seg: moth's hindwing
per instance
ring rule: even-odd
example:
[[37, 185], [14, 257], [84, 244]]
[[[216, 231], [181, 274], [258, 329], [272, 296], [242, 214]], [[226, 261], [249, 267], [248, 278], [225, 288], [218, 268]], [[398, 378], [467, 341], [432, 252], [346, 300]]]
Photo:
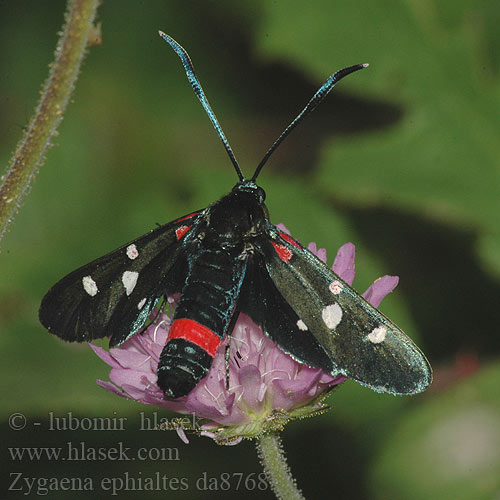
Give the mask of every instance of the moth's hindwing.
[[187, 269], [184, 245], [186, 234], [195, 227], [199, 219], [199, 211], [162, 226], [67, 275], [52, 287], [42, 300], [39, 312], [40, 321], [49, 331], [68, 341], [85, 341], [110, 336], [110, 346], [119, 345], [141, 328], [161, 295], [179, 291], [182, 287]]
[[247, 314], [256, 324], [260, 326], [266, 335], [279, 345], [282, 350], [299, 362], [307, 364], [331, 373], [335, 368], [329, 356], [315, 337], [310, 331], [304, 330], [302, 322], [291, 306], [283, 297], [273, 282], [267, 271], [264, 259], [258, 254], [249, 257], [245, 279], [238, 305], [238, 311]]
[[[268, 239], [263, 240], [261, 251], [265, 254], [266, 269], [277, 290], [294, 311], [301, 322], [296, 334], [310, 331], [332, 362], [331, 373], [344, 375], [372, 388], [376, 391], [394, 394], [413, 394], [423, 391], [432, 381], [432, 371], [426, 358], [406, 334], [348, 285], [319, 259], [293, 239], [269, 223], [267, 231]], [[317, 366], [312, 359], [303, 359], [306, 364]], [[277, 342], [286, 351], [286, 342]]]

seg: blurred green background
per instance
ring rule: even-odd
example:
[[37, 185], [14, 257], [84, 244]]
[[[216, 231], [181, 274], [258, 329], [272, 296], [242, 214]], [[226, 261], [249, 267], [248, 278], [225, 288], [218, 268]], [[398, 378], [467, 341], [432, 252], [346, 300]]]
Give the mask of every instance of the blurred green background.
[[[120, 492], [122, 498], [273, 498], [272, 493], [248, 489], [205, 491], [194, 485], [202, 475], [262, 472], [252, 442], [220, 448], [207, 439], [193, 437], [187, 447], [172, 433], [138, 431], [140, 411], [152, 415], [156, 409], [119, 399], [96, 386], [95, 378], [107, 379], [107, 370], [86, 345], [69, 345], [48, 334], [37, 322], [37, 308], [45, 291], [64, 274], [161, 224], [209, 204], [229, 190], [237, 180], [226, 154], [188, 83], [179, 60], [156, 33], [161, 28], [188, 49], [202, 83], [245, 173], [251, 174], [264, 152], [330, 73], [344, 66], [368, 61], [371, 68], [347, 77], [276, 153], [260, 177], [274, 223], [283, 222], [303, 242], [315, 241], [328, 250], [330, 264], [340, 244], [353, 240], [357, 250], [356, 288], [362, 291], [381, 274], [400, 275], [400, 286], [380, 307], [423, 348], [435, 370], [435, 383], [424, 395], [402, 398], [380, 395], [349, 381], [328, 399], [333, 408], [327, 415], [290, 424], [283, 434], [290, 465], [307, 498], [370, 499], [500, 499], [500, 69], [500, 5], [497, 0], [313, 1], [104, 1], [99, 11], [104, 43], [91, 48], [59, 134], [8, 235], [0, 242], [1, 420], [4, 497], [21, 498], [27, 489], [6, 492], [17, 471], [30, 478], [93, 476], [94, 492], [53, 491], [48, 498], [94, 498], [102, 493], [97, 483], [104, 477], [153, 477], [157, 473], [190, 481], [187, 491]], [[63, 22], [64, 0], [0, 2], [0, 156], [5, 166], [34, 109]], [[160, 447], [179, 448], [180, 461], [12, 461], [7, 446], [64, 446], [69, 441], [94, 446]], [[125, 432], [47, 431], [49, 415], [66, 416], [69, 411], [79, 417], [128, 417]], [[27, 428], [17, 432], [9, 428], [8, 417], [17, 411], [27, 416]]]

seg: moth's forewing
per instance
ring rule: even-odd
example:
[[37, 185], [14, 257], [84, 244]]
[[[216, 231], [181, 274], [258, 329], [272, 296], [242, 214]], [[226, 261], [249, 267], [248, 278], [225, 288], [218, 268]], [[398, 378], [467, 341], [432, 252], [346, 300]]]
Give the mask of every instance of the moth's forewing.
[[162, 226], [98, 259], [70, 273], [53, 286], [43, 298], [39, 312], [39, 320], [49, 331], [68, 341], [87, 341], [107, 336], [116, 335], [112, 344], [119, 344], [140, 328], [153, 308], [158, 297], [168, 292], [178, 291], [179, 272], [173, 272], [179, 262], [184, 240], [178, 237], [178, 228], [188, 223], [193, 225], [198, 213], [192, 213], [188, 221], [183, 218]]
[[[429, 363], [423, 354], [407, 335], [377, 309], [370, 304], [319, 259], [301, 245], [292, 244], [281, 236], [278, 229], [269, 225], [269, 237], [265, 250], [267, 270], [274, 284], [284, 299], [328, 354], [333, 365], [332, 374], [342, 374], [372, 388], [376, 391], [394, 394], [414, 394], [425, 390], [432, 381], [432, 373]], [[285, 248], [292, 253], [288, 262], [279, 257], [272, 242]]]

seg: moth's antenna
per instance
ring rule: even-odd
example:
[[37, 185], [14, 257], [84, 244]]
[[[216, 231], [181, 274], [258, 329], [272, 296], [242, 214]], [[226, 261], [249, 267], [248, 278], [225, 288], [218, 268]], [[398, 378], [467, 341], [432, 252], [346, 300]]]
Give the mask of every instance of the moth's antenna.
[[159, 35], [170, 45], [180, 58], [185, 70], [189, 82], [211, 121], [213, 126], [218, 134], [227, 152], [229, 157], [233, 164], [240, 181], [245, 180], [235, 156], [223, 131], [207, 99], [199, 81], [196, 76], [191, 60], [186, 50], [171, 37], [159, 30]]
[[272, 154], [296, 126], [310, 113], [317, 107], [333, 88], [342, 78], [355, 71], [368, 67], [368, 64], [359, 64], [342, 69], [330, 76], [327, 80], [317, 91], [304, 108], [286, 128], [265, 154], [263, 158], [257, 167], [251, 181], [255, 182], [255, 181], [261, 170]]

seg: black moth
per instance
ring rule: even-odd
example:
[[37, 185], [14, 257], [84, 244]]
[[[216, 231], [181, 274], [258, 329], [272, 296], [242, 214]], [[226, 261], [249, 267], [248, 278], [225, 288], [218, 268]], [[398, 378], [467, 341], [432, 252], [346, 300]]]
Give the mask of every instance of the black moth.
[[398, 327], [359, 295], [327, 266], [299, 243], [270, 222], [264, 201], [265, 193], [254, 181], [272, 153], [297, 124], [318, 105], [341, 78], [367, 65], [357, 65], [340, 70], [329, 78], [270, 148], [250, 180], [244, 178], [233, 153], [196, 77], [189, 56], [183, 48], [169, 36], [160, 31], [160, 36], [171, 46], [181, 59], [188, 78], [224, 145], [239, 177], [239, 181], [229, 193], [207, 208], [197, 211], [164, 225], [71, 273], [58, 282], [44, 297], [39, 312], [40, 321], [49, 331], [68, 341], [87, 341], [108, 336], [110, 346], [118, 346], [142, 329], [160, 298], [178, 292], [182, 293], [158, 367], [158, 384], [168, 399], [187, 395], [209, 371], [217, 348], [224, 336], [230, 334], [238, 313], [246, 313], [283, 350], [299, 362], [335, 374], [342, 374], [378, 391], [396, 394], [413, 394], [423, 391], [431, 382], [432, 374], [430, 366], [424, 355]]

